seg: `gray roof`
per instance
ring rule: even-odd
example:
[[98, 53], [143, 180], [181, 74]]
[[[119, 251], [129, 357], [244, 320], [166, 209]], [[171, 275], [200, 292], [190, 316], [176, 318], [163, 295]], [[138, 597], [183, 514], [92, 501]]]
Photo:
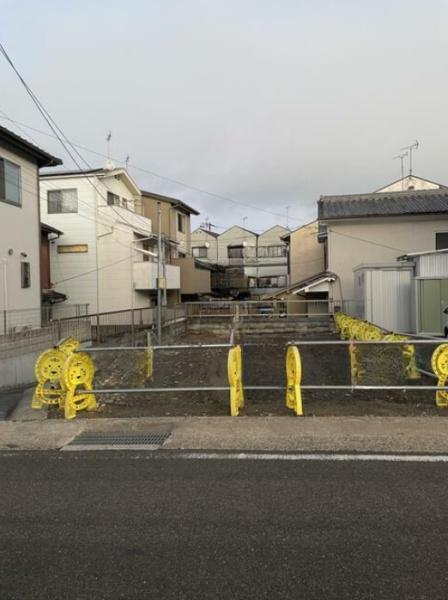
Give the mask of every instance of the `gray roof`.
[[10, 130], [0, 125], [0, 145], [10, 146], [14, 151], [18, 151], [27, 156], [35, 159], [39, 167], [49, 166], [53, 166], [62, 164], [62, 160], [52, 155], [26, 140]]
[[430, 214], [448, 214], [448, 190], [444, 189], [436, 190], [411, 190], [400, 192], [389, 192], [333, 196], [322, 196], [318, 202], [318, 220], [324, 220], [369, 217]]
[[159, 194], [144, 190], [141, 190], [142, 196], [153, 199], [168, 203], [183, 209], [190, 214], [197, 215], [201, 214], [198, 211], [179, 199]]

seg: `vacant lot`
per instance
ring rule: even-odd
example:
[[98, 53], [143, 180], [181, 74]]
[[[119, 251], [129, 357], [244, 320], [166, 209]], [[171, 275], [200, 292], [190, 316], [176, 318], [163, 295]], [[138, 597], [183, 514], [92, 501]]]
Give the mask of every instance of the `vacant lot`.
[[[218, 387], [227, 385], [227, 348], [197, 348], [188, 350], [172, 349], [155, 351], [153, 379], [145, 379], [145, 351], [129, 351], [97, 353], [93, 354], [97, 368], [95, 388], [176, 387]], [[435, 392], [429, 391], [397, 391], [303, 390], [304, 413], [308, 416], [339, 415], [446, 415], [445, 411], [436, 410], [434, 403]], [[98, 396], [102, 408], [96, 413], [78, 413], [83, 418], [138, 416], [224, 416], [229, 414], [228, 391], [210, 391], [204, 392], [124, 393]], [[243, 344], [244, 385], [285, 385], [285, 344], [292, 339], [290, 334], [284, 335], [240, 335], [238, 341]], [[339, 345], [301, 346], [304, 385], [350, 385], [350, 366], [347, 348]], [[365, 346], [359, 352], [359, 363], [364, 372], [361, 383], [368, 385], [434, 385], [436, 380], [425, 377], [411, 383], [406, 379], [400, 347]], [[242, 415], [293, 415], [285, 406], [285, 391], [247, 390], [246, 403]], [[175, 340], [177, 344], [227, 343], [229, 336], [207, 335], [202, 333], [189, 334]], [[318, 339], [337, 340], [337, 336], [325, 335], [308, 338], [303, 335], [300, 339]], [[57, 411], [51, 411], [50, 417], [58, 417]]]

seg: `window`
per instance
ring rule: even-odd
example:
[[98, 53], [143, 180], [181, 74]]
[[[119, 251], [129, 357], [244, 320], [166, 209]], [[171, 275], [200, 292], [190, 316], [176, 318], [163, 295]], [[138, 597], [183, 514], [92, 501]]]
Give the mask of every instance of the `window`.
[[117, 195], [113, 193], [108, 191], [107, 194], [107, 204], [110, 206], [120, 206], [120, 197]]
[[436, 238], [435, 240], [436, 250], [447, 249], [448, 249], [448, 232], [440, 232], [435, 234]]
[[21, 287], [24, 288], [29, 288], [31, 284], [30, 269], [30, 263], [28, 262], [21, 262]]
[[283, 276], [260, 277], [258, 281], [258, 287], [263, 288], [271, 288], [286, 287], [286, 276], [282, 275]]
[[184, 215], [180, 214], [182, 213], [177, 213], [177, 227], [179, 232], [184, 233], [185, 233], [185, 222]]
[[243, 258], [244, 254], [244, 247], [242, 246], [228, 246], [227, 250], [228, 252], [228, 258]]
[[77, 189], [62, 189], [60, 190], [48, 190], [47, 195], [47, 209], [49, 214], [64, 213], [78, 213], [78, 202]]
[[21, 205], [21, 167], [5, 159], [0, 159], [0, 200], [20, 207]]
[[275, 246], [262, 246], [258, 248], [258, 257], [267, 258], [282, 257], [286, 256], [286, 246], [280, 245]]
[[202, 258], [207, 258], [208, 252], [208, 248], [206, 247], [193, 247], [192, 249], [192, 253], [193, 257]]

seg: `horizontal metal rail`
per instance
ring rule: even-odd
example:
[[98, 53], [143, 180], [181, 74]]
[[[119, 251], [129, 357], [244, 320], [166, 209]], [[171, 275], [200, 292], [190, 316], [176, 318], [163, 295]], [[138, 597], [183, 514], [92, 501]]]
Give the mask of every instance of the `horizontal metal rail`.
[[313, 345], [311, 346], [320, 345], [409, 345], [430, 344], [434, 345], [443, 341], [441, 339], [439, 342], [435, 339], [421, 339], [419, 340], [343, 340], [318, 340], [308, 341], [300, 340], [287, 342], [287, 345]]
[[[226, 391], [230, 390], [230, 386], [216, 386], [214, 387], [173, 387], [151, 388], [115, 388], [105, 389], [79, 390], [79, 394], [108, 394], [131, 393], [153, 393], [176, 392], [203, 392]], [[396, 386], [374, 385], [300, 385], [301, 390], [348, 390], [352, 391], [361, 390], [385, 390], [420, 391], [448, 391], [448, 386]], [[244, 386], [244, 390], [286, 390], [285, 386]]]
[[107, 347], [91, 347], [73, 350], [76, 352], [96, 352], [119, 351], [123, 350], [130, 351], [145, 351], [151, 348], [154, 350], [165, 350], [188, 349], [215, 348], [231, 348], [233, 345], [229, 343], [223, 343], [221, 344], [195, 344], [173, 345], [139, 346], [135, 346], [127, 347], [129, 346]]

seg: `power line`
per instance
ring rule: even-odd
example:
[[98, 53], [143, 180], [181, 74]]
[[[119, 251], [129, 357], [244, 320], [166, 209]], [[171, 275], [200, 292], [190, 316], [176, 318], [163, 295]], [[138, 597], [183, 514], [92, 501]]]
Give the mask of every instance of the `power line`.
[[[132, 164], [128, 162], [128, 166], [133, 169], [140, 172], [145, 173], [157, 178], [193, 191], [219, 199], [254, 210], [260, 211], [270, 215], [284, 219], [286, 215], [270, 211], [270, 210], [237, 200], [224, 195], [209, 191], [203, 188], [189, 184], [177, 179], [163, 175], [155, 171]], [[58, 139], [58, 137], [26, 124], [14, 120], [9, 117], [5, 117], [11, 122], [46, 136]], [[71, 145], [103, 158], [109, 158], [106, 154], [97, 151], [80, 144], [71, 142]], [[308, 223], [309, 220], [302, 218], [289, 216], [289, 219], [297, 222]], [[126, 164], [126, 160], [122, 160], [117, 158], [111, 158], [114, 162]]]

